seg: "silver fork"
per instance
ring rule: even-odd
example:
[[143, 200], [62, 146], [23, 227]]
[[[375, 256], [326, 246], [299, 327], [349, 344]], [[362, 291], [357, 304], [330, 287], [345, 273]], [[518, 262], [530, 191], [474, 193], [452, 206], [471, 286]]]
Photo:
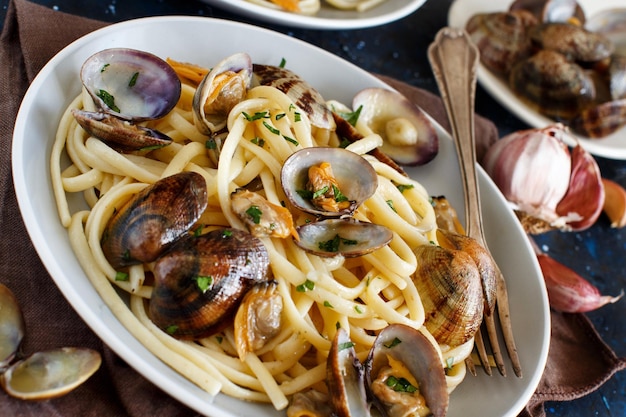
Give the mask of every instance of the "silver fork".
[[[476, 170], [476, 160], [474, 130], [474, 106], [476, 83], [476, 75], [479, 52], [464, 30], [445, 27], [439, 31], [434, 41], [428, 49], [428, 57], [450, 122], [452, 135], [458, 155], [464, 192], [466, 231], [467, 235], [475, 239], [489, 250], [484, 236]], [[508, 297], [504, 277], [496, 265], [496, 299], [497, 313], [502, 334], [514, 372], [519, 377], [523, 376], [511, 326]], [[494, 312], [485, 316], [483, 323], [486, 329], [495, 364], [501, 374], [506, 377], [506, 370], [499, 342]], [[484, 369], [488, 376], [492, 374], [482, 332], [480, 329], [475, 336], [475, 346]], [[475, 375], [474, 363], [469, 361], [470, 371]]]

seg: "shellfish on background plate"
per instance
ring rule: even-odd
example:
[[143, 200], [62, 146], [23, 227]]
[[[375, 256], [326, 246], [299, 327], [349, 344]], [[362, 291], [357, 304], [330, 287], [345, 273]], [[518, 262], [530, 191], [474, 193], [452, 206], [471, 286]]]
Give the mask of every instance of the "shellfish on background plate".
[[[525, 122], [534, 127], [541, 128], [554, 123], [553, 119], [537, 110], [536, 106], [530, 105], [528, 100], [521, 98], [509, 88], [507, 80], [491, 71], [484, 64], [480, 64], [478, 70], [478, 81], [494, 98]], [[583, 134], [577, 133], [574, 140], [580, 143], [586, 150], [595, 155], [615, 159], [626, 159], [626, 137], [624, 133], [626, 127], [621, 127], [607, 135], [603, 128], [591, 125], [589, 129], [593, 131], [602, 130], [603, 137], [599, 139], [592, 139]], [[513, 1], [509, 1], [501, 3], [487, 0], [465, 0], [454, 2], [448, 16], [448, 22], [450, 26], [464, 28], [469, 20], [476, 14], [503, 12], [510, 7]], [[609, 10], [624, 8], [623, 2], [619, 0], [596, 1], [590, 0], [579, 0], [578, 4], [584, 13], [588, 28], [593, 28], [594, 16]], [[621, 103], [613, 103], [610, 109], [599, 107], [589, 111], [595, 113], [583, 116], [588, 120], [592, 120], [596, 114], [605, 114], [609, 112], [614, 115], [611, 123], [614, 123], [615, 118], [623, 118], [624, 114]], [[526, 3], [535, 3], [535, 0], [517, 0]], [[575, 147], [576, 143], [571, 141], [568, 145]], [[612, 125], [610, 129], [616, 129]], [[580, 124], [576, 121], [571, 123]], [[567, 0], [562, 3], [570, 2]]]

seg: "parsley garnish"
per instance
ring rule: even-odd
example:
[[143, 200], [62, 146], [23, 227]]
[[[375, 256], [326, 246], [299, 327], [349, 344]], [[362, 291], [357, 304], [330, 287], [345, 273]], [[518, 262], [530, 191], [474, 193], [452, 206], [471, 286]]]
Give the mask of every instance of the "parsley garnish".
[[412, 184], [398, 184], [397, 186], [398, 190], [402, 193], [406, 190], [413, 189], [414, 187], [414, 185]]
[[139, 72], [135, 72], [132, 76], [130, 80], [129, 81], [128, 86], [131, 87], [135, 86], [136, 83], [139, 75]]
[[318, 242], [318, 248], [327, 252], [338, 252], [340, 244], [349, 245], [355, 245], [359, 242], [355, 241], [357, 240], [341, 238], [337, 233], [333, 238], [327, 241]]
[[272, 126], [268, 123], [265, 121], [263, 121], [263, 125], [272, 133], [278, 135], [280, 134], [280, 130]]
[[246, 210], [246, 214], [250, 217], [255, 224], [259, 224], [262, 215], [262, 211], [260, 209], [257, 205], [252, 205]]
[[286, 64], [286, 59], [284, 58], [282, 58], [280, 63], [279, 66], [280, 68], [284, 68]]
[[362, 314], [363, 312], [362, 308], [358, 305], [356, 305], [355, 304], [354, 309], [357, 313]]
[[283, 135], [283, 138], [287, 141], [297, 146], [299, 145], [298, 141], [292, 138], [285, 135]]
[[258, 120], [264, 118], [268, 118], [270, 117], [268, 113], [269, 112], [255, 112], [254, 115], [251, 116], [246, 113], [247, 112], [242, 112], [243, 116], [247, 119], [246, 120], [251, 122], [252, 121]]
[[113, 96], [105, 90], [101, 89], [100, 89], [97, 95], [104, 103], [104, 104], [112, 110], [119, 113], [120, 109], [115, 105], [114, 100], [114, 96]]
[[128, 281], [129, 277], [128, 273], [117, 271], [115, 277], [115, 281]]
[[417, 391], [417, 387], [413, 386], [407, 379], [403, 378], [397, 378], [391, 375], [386, 381], [386, 385], [394, 390], [394, 391], [399, 392], [413, 393]]
[[398, 338], [396, 336], [393, 340], [388, 343], [384, 344], [385, 347], [390, 349], [403, 342]]
[[252, 139], [251, 140], [252, 143], [261, 147], [263, 147], [265, 143], [264, 139], [262, 138], [256, 137]]
[[213, 278], [210, 276], [198, 276], [194, 278], [199, 289], [204, 293], [206, 293], [206, 291], [210, 290], [213, 284]]
[[100, 72], [104, 72], [110, 65], [111, 64], [107, 63], [105, 64], [101, 67], [101, 68]]
[[308, 279], [304, 282], [304, 283], [297, 286], [296, 289], [299, 292], [304, 292], [312, 290], [315, 288], [315, 283], [312, 281]]
[[348, 342], [346, 342], [338, 344], [338, 350], [341, 351], [341, 350], [353, 348], [355, 345], [355, 343], [350, 341]]
[[178, 330], [178, 326], [176, 325], [169, 325], [171, 326], [167, 326], [165, 330], [167, 334], [172, 335]]
[[286, 116], [286, 113], [280, 113], [275, 116], [275, 120], [277, 120], [277, 121], [281, 119]]
[[386, 200], [387, 205], [395, 212], [397, 213], [397, 212], [394, 206], [393, 201], [393, 200], [389, 199], [391, 200]]
[[208, 149], [214, 150], [217, 149], [217, 144], [215, 140], [216, 139], [211, 138], [205, 141], [205, 148]]
[[332, 187], [333, 188], [334, 200], [337, 202], [341, 202], [348, 201], [348, 198], [341, 192], [337, 186], [333, 184]]
[[334, 308], [332, 304], [328, 301], [324, 301], [323, 305], [326, 307], [330, 308]]
[[230, 230], [225, 230], [222, 232], [222, 236], [225, 237], [231, 237], [232, 235], [232, 231]]
[[338, 114], [347, 121], [353, 126], [355, 126], [357, 122], [360, 115], [362, 108], [362, 104], [358, 109], [352, 112], [342, 112]]
[[316, 199], [322, 196], [328, 192], [329, 188], [328, 186], [325, 186], [320, 189], [315, 191], [312, 195], [312, 199]]

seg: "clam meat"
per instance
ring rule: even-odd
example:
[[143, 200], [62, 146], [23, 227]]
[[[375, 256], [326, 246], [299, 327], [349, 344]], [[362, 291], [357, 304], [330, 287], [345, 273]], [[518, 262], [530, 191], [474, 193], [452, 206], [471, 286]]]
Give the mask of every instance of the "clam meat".
[[101, 355], [96, 351], [84, 348], [67, 347], [34, 353], [26, 358], [11, 365], [0, 378], [0, 383], [8, 394], [14, 397], [25, 400], [40, 400], [58, 397], [66, 394], [84, 382], [99, 369], [101, 362]]
[[243, 360], [248, 352], [254, 352], [260, 349], [280, 331], [282, 322], [282, 316], [283, 306], [282, 297], [278, 291], [276, 281], [265, 281], [255, 285], [252, 289], [245, 294], [235, 316], [234, 323], [234, 336], [235, 344], [239, 357]]
[[17, 354], [25, 333], [25, 325], [22, 313], [16, 298], [10, 289], [4, 285], [0, 283], [0, 373], [11, 363]]
[[135, 195], [109, 219], [102, 236], [101, 243], [103, 253], [113, 268], [118, 269], [129, 265], [154, 261], [175, 242], [190, 231], [208, 204], [205, 178], [195, 172], [183, 172], [162, 179], [144, 189]]
[[254, 285], [268, 280], [269, 262], [269, 255], [261, 240], [245, 231], [227, 228], [214, 230], [196, 237], [189, 236], [180, 240], [155, 262], [153, 270], [155, 280], [149, 308], [151, 320], [161, 329], [174, 337], [182, 339], [196, 339], [209, 336], [221, 330], [230, 323], [245, 295]]
[[252, 75], [252, 64], [251, 57], [245, 53], [237, 53], [222, 60], [209, 71], [197, 87], [192, 103], [195, 124], [199, 131], [208, 135], [216, 133], [225, 127], [228, 115], [231, 109], [243, 99], [251, 85]]
[[[181, 82], [172, 67], [162, 59], [147, 52], [126, 48], [113, 48], [103, 50], [89, 57], [81, 68], [80, 76], [84, 87], [98, 109], [94, 112], [85, 111], [74, 114], [81, 126], [92, 135], [105, 140], [109, 143], [119, 144], [122, 150], [132, 150], [165, 145], [172, 141], [165, 134], [147, 129], [138, 128], [134, 125], [142, 121], [159, 119], [171, 111], [178, 101], [181, 94]], [[115, 119], [126, 121], [121, 123]]]
[[390, 416], [429, 415], [437, 417], [442, 417], [446, 415], [449, 402], [449, 397], [444, 369], [438, 352], [429, 340], [418, 330], [403, 324], [391, 324], [382, 330], [377, 337], [365, 363], [365, 371], [367, 387], [376, 400], [375, 404], [380, 407]]
[[258, 237], [271, 237], [286, 238], [290, 236], [297, 240], [299, 237], [293, 223], [293, 218], [290, 211], [284, 207], [271, 203], [260, 194], [241, 188], [231, 194], [231, 205], [232, 209], [246, 225], [251, 233]]
[[439, 137], [427, 115], [418, 106], [411, 102], [403, 95], [396, 91], [382, 88], [367, 88], [356, 94], [352, 104], [354, 110], [360, 112], [357, 125], [365, 127], [383, 138], [383, 144], [379, 149], [386, 155], [399, 164], [404, 165], [423, 165], [430, 161], [437, 155], [439, 147]]

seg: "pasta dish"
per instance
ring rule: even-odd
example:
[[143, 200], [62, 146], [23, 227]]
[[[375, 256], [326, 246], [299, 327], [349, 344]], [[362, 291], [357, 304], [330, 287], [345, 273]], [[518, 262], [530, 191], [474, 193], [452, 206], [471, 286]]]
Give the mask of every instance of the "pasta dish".
[[324, 1], [335, 8], [345, 10], [354, 10], [358, 12], [364, 12], [382, 3], [387, 0], [246, 0], [246, 1], [266, 7], [278, 10], [282, 10], [305, 15], [315, 15], [319, 10], [321, 6], [321, 1]]
[[[445, 379], [445, 392], [450, 392], [465, 378], [465, 361], [473, 347], [473, 333], [462, 339], [447, 338], [425, 324], [431, 314], [424, 290], [417, 281], [423, 261], [418, 248], [436, 248], [443, 245], [430, 195], [420, 184], [370, 154], [381, 145], [381, 137], [360, 120], [353, 125], [359, 137], [348, 145], [335, 127], [323, 127], [300, 102], [280, 89], [280, 82], [243, 85], [241, 97], [220, 117], [210, 114], [205, 102], [224, 93], [214, 89], [233, 87], [232, 77], [242, 73], [232, 63], [221, 73], [218, 56], [213, 70], [168, 59], [180, 82], [180, 95], [170, 110], [155, 119], [126, 118], [121, 124], [125, 130], [130, 125], [163, 133], [171, 142], [140, 147], [130, 151], [86, 132], [76, 110], [101, 113], [101, 107], [89, 92], [88, 65], [82, 67], [84, 90], [68, 107], [59, 123], [51, 158], [51, 178], [61, 222], [68, 230], [72, 246], [86, 274], [118, 319], [154, 354], [185, 377], [215, 396], [220, 393], [248, 401], [271, 403], [278, 410], [289, 410], [289, 415], [319, 415], [295, 400], [303, 395], [319, 395], [313, 402], [329, 397], [327, 359], [339, 329], [346, 332], [359, 362], [365, 362], [380, 332], [391, 324], [401, 324], [418, 330], [434, 351]], [[194, 173], [193, 182], [202, 179], [202, 204], [198, 217], [179, 240], [201, 239], [215, 233], [222, 239], [242, 233], [248, 263], [261, 264], [267, 256], [267, 279], [237, 299], [233, 314], [221, 317], [206, 336], [177, 337], [177, 328], [158, 325], [156, 318], [156, 288], [166, 266], [164, 260], [180, 246], [177, 241], [155, 259], [125, 264], [113, 262], [106, 244], [114, 233], [126, 233], [131, 226], [115, 228], [115, 219], [129, 210], [129, 200], [138, 207], [153, 197], [146, 193], [166, 179], [180, 178], [181, 173]], [[379, 225], [391, 231], [389, 243], [354, 256], [341, 251], [321, 256], [303, 248], [301, 244], [306, 238], [302, 226], [318, 223], [320, 216], [300, 209], [286, 190], [283, 165], [300, 151], [313, 148], [340, 149], [357, 156], [374, 172], [377, 186], [371, 195], [338, 220]], [[215, 283], [211, 274], [196, 274], [193, 285], [208, 294]], [[344, 116], [354, 110], [342, 103], [323, 100], [322, 106]], [[76, 192], [82, 195], [89, 209], [72, 212], [68, 200]], [[110, 94], [108, 107], [113, 107], [112, 98], [124, 113], [119, 94], [101, 86], [98, 95]], [[170, 201], [164, 205], [164, 217], [175, 218], [181, 208]], [[213, 123], [208, 131], [199, 128], [198, 98], [202, 98], [203, 121]], [[111, 61], [100, 65], [93, 78], [109, 71], [116, 65]], [[143, 76], [140, 70], [135, 70], [130, 84], [138, 86]], [[328, 156], [340, 184], [340, 163]], [[262, 228], [264, 214], [275, 213], [268, 227]], [[389, 366], [406, 375], [406, 366], [393, 363]], [[429, 411], [423, 405], [409, 415], [424, 415]], [[341, 191], [351, 198], [351, 185], [341, 185]], [[231, 252], [210, 260], [217, 264]], [[422, 385], [408, 375], [411, 386]], [[256, 75], [262, 74], [263, 66], [254, 67]], [[283, 64], [271, 68], [282, 74]], [[353, 183], [362, 174], [352, 172]], [[119, 259], [134, 257], [126, 251]], [[149, 206], [150, 216], [160, 215]], [[263, 249], [261, 258], [250, 258]], [[205, 256], [199, 248], [196, 256]]]

